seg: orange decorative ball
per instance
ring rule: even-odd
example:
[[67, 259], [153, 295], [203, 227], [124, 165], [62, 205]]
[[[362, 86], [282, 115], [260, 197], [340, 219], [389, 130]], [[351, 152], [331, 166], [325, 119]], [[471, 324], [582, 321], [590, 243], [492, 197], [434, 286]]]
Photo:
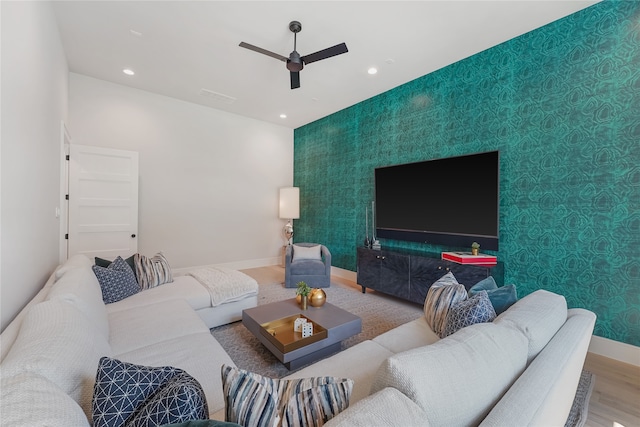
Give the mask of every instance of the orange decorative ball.
[[318, 288], [314, 288], [309, 295], [309, 301], [311, 306], [316, 307], [321, 307], [326, 301], [326, 294], [323, 289]]

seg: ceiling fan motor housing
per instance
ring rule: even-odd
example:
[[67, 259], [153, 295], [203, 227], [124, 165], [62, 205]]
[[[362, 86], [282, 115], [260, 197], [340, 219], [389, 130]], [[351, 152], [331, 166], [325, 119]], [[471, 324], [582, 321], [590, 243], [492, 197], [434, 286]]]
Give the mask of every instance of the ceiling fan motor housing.
[[302, 70], [304, 66], [303, 61], [298, 52], [294, 50], [290, 55], [286, 65], [286, 68], [290, 71], [292, 71], [296, 72]]

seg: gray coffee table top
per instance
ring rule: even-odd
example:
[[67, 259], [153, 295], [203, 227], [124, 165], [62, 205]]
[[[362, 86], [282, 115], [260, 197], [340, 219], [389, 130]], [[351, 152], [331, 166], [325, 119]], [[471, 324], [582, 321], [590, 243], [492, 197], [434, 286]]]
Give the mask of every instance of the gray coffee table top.
[[[360, 333], [362, 329], [362, 322], [360, 318], [330, 303], [326, 303], [321, 307], [308, 307], [307, 310], [302, 310], [294, 298], [243, 310], [242, 321], [245, 327], [283, 363], [290, 369], [295, 369], [300, 366], [307, 364], [340, 350], [340, 341]], [[284, 354], [268, 340], [261, 332], [261, 324], [297, 314], [301, 314], [327, 329], [328, 334], [327, 338]]]

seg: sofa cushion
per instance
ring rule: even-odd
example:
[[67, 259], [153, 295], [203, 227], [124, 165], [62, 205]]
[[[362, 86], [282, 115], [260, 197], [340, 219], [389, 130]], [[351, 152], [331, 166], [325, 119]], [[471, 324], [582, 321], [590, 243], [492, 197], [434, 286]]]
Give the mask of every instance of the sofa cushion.
[[100, 361], [96, 376], [96, 381], [92, 404], [92, 417], [94, 427], [108, 427], [160, 425], [207, 418], [208, 412], [206, 400], [200, 384], [184, 371], [170, 366], [152, 367], [127, 363], [112, 358], [104, 357]]
[[449, 308], [466, 299], [467, 293], [465, 286], [458, 283], [453, 273], [449, 272], [434, 283], [428, 290], [424, 305], [425, 316], [428, 324], [437, 335], [441, 337], [444, 329]]
[[209, 332], [207, 327], [185, 300], [176, 299], [143, 306], [109, 313], [110, 341], [114, 354], [125, 353], [146, 346], [189, 334]]
[[293, 248], [293, 256], [292, 263], [300, 260], [321, 260], [321, 245], [307, 246], [300, 246], [294, 244], [292, 250]]
[[298, 260], [293, 264], [291, 266], [292, 272], [299, 276], [302, 275], [324, 275], [326, 272], [326, 268], [324, 263], [320, 260], [302, 259], [303, 260]]
[[173, 280], [171, 268], [166, 258], [161, 251], [152, 257], [147, 257], [140, 254], [134, 254], [134, 261], [137, 279], [141, 289], [149, 289], [163, 284], [172, 282]]
[[501, 314], [503, 312], [517, 301], [517, 293], [515, 285], [507, 285], [502, 287], [498, 287], [493, 277], [490, 276], [471, 287], [468, 292], [470, 298], [472, 297], [484, 289], [486, 291], [497, 315]]
[[381, 390], [359, 401], [326, 423], [324, 427], [365, 427], [388, 426], [399, 426], [410, 427], [414, 426], [427, 427], [430, 425], [426, 420], [426, 413], [410, 399], [396, 389], [388, 387]]
[[90, 266], [84, 266], [71, 269], [60, 278], [51, 288], [47, 296], [46, 300], [57, 298], [63, 299], [73, 305], [86, 316], [103, 335], [106, 340], [109, 336], [109, 323], [100, 285]]
[[442, 336], [446, 337], [465, 327], [479, 323], [491, 322], [495, 319], [496, 314], [486, 291], [483, 290], [474, 296], [455, 305], [448, 310], [446, 323]]
[[211, 297], [204, 287], [192, 276], [187, 275], [175, 277], [173, 282], [150, 289], [145, 290], [120, 301], [107, 305], [106, 309], [108, 313], [119, 311], [176, 299], [178, 298], [186, 300], [191, 307], [195, 310], [211, 307]]
[[394, 353], [398, 353], [415, 348], [434, 343], [440, 339], [431, 329], [427, 323], [425, 316], [419, 318], [404, 324], [375, 337], [372, 341], [377, 343]]
[[58, 386], [43, 376], [30, 372], [24, 372], [10, 377], [3, 374], [0, 380], [0, 417], [2, 425], [14, 427], [24, 427], [45, 426], [50, 427], [89, 426], [88, 419], [80, 406]]
[[522, 372], [526, 366], [527, 340], [521, 333], [515, 330], [490, 323], [483, 323], [470, 326], [433, 344], [394, 355], [384, 361], [375, 376], [371, 390], [371, 394], [388, 387], [394, 387], [415, 402], [426, 414], [426, 423], [445, 426], [476, 425], [481, 421]]
[[567, 318], [567, 306], [565, 297], [545, 290], [537, 290], [517, 302], [495, 319], [494, 323], [515, 328], [525, 335], [529, 341], [528, 362], [533, 360], [565, 322]]
[[375, 373], [382, 362], [395, 353], [375, 342], [368, 340], [355, 345], [326, 359], [317, 362], [305, 368], [285, 377], [286, 379], [301, 378], [319, 376], [331, 376], [341, 378], [349, 378], [355, 381], [352, 394], [350, 400], [350, 404], [354, 403], [368, 396]]
[[59, 387], [81, 406], [87, 416], [91, 414], [91, 399], [96, 372], [100, 358], [112, 354], [109, 344], [100, 331], [73, 305], [61, 299], [53, 299], [33, 306], [25, 315], [18, 337], [2, 363], [2, 374], [10, 376], [26, 372], [30, 372], [41, 375]]
[[109, 304], [126, 298], [139, 292], [140, 288], [133, 272], [121, 257], [117, 257], [107, 268], [94, 265], [92, 268], [99, 282], [102, 292], [104, 304]]
[[114, 355], [117, 359], [131, 363], [150, 366], [172, 366], [182, 369], [198, 380], [205, 393], [210, 414], [214, 414], [224, 408], [224, 402], [220, 372], [221, 364], [233, 365], [233, 361], [221, 346], [208, 331], [204, 332], [177, 337], [136, 349], [128, 352]]
[[226, 403], [226, 421], [235, 422], [248, 427], [260, 426], [269, 427], [274, 425], [283, 426], [320, 426], [348, 407], [353, 384], [352, 380], [342, 378], [326, 377], [294, 379], [272, 379], [247, 371], [224, 365], [221, 372]]

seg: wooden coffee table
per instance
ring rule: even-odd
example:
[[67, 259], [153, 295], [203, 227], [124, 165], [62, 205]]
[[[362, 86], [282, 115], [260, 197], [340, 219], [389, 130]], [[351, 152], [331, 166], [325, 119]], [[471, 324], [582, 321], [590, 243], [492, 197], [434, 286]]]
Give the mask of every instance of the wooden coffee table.
[[[359, 317], [329, 303], [325, 303], [322, 307], [308, 307], [307, 310], [302, 310], [294, 298], [286, 300], [263, 305], [243, 310], [242, 321], [243, 325], [289, 369], [295, 369], [341, 350], [341, 341], [362, 332], [362, 322]], [[262, 325], [267, 323], [298, 314], [302, 315], [326, 329], [327, 337], [289, 351], [283, 351], [271, 342], [265, 335]]]

